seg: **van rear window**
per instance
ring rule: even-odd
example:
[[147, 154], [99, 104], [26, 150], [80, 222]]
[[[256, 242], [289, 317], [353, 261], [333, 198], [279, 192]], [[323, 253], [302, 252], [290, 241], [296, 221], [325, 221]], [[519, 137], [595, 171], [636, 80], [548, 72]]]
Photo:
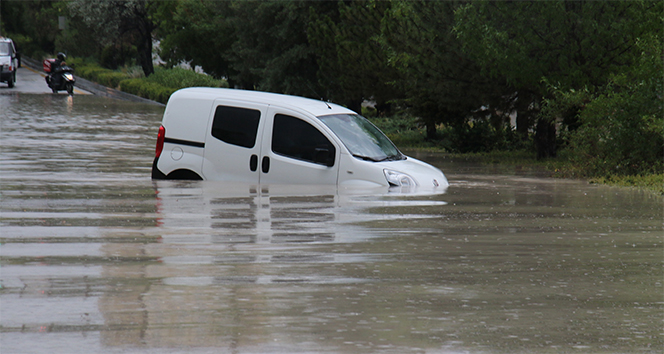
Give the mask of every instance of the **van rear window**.
[[253, 148], [255, 144], [260, 118], [260, 111], [251, 109], [225, 106], [218, 106], [216, 109], [211, 134], [216, 138], [226, 143], [248, 148]]

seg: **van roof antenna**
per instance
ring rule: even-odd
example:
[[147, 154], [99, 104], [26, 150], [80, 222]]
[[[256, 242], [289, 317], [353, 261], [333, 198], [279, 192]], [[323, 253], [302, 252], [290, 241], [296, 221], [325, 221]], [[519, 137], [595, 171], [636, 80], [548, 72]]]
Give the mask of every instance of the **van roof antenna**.
[[328, 108], [328, 109], [332, 109], [332, 107], [322, 98], [310, 84], [308, 84], [309, 89], [317, 96], [321, 97], [320, 100], [324, 102]]

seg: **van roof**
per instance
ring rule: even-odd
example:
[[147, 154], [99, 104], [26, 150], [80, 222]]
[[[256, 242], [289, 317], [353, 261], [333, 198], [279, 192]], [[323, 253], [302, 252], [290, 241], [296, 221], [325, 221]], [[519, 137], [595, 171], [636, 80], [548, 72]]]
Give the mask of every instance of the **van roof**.
[[320, 116], [334, 114], [356, 114], [355, 112], [339, 105], [322, 101], [302, 97], [258, 91], [220, 88], [194, 87], [177, 90], [170, 98], [178, 97], [180, 99], [185, 99], [189, 97], [216, 99], [227, 99], [240, 101], [262, 103], [270, 105], [278, 105], [282, 107], [303, 110], [315, 116]]

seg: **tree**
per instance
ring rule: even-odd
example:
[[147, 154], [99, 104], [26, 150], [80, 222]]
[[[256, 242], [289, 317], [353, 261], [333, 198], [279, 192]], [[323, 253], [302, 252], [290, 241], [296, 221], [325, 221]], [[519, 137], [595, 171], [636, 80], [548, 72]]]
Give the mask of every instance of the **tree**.
[[[661, 22], [647, 16], [659, 4], [648, 1], [554, 1], [537, 2], [515, 1], [501, 2], [484, 1], [465, 4], [456, 10], [456, 23], [454, 29], [464, 48], [481, 66], [484, 73], [493, 77], [507, 78], [508, 83], [520, 91], [530, 92], [536, 96], [533, 105], [540, 107], [543, 99], [550, 98], [550, 85], [566, 90], [602, 87], [607, 84], [611, 75], [619, 73], [635, 62], [635, 45], [639, 38], [653, 31], [661, 30]], [[538, 115], [536, 131], [538, 157], [543, 158], [557, 155], [556, 122], [547, 116]]]
[[232, 16], [231, 3], [226, 1], [210, 1], [185, 0], [181, 1], [160, 2], [158, 7], [154, 8], [153, 20], [159, 25], [155, 33], [160, 40], [160, 55], [171, 67], [187, 61], [192, 67], [199, 66], [208, 74], [220, 79], [227, 78], [231, 87], [235, 86], [233, 79], [235, 72], [231, 67], [227, 54], [235, 40], [235, 31], [229, 20]]
[[[593, 90], [565, 90], [555, 87], [551, 88], [552, 98], [545, 100], [542, 114], [551, 117], [565, 117], [568, 112], [573, 111], [576, 115], [576, 127], [566, 132], [570, 149], [575, 152], [569, 157], [578, 166], [582, 166], [581, 173], [592, 176], [631, 175], [658, 173], [664, 173], [664, 88], [661, 32], [654, 31], [639, 38], [635, 46], [639, 54], [638, 59], [621, 73], [610, 75], [608, 84]], [[664, 11], [660, 8], [660, 16]]]
[[226, 56], [235, 72], [235, 79], [245, 88], [284, 93], [317, 98], [319, 91], [316, 78], [318, 68], [315, 55], [308, 42], [306, 27], [309, 22], [309, 7], [328, 6], [325, 2], [292, 1], [284, 2], [258, 2], [236, 1], [232, 3], [233, 11], [232, 26], [236, 31], [236, 39]]
[[454, 21], [454, 11], [462, 3], [455, 1], [434, 2], [424, 1], [395, 1], [383, 19], [383, 40], [387, 48], [389, 64], [398, 70], [401, 75], [397, 83], [405, 93], [405, 103], [411, 105], [415, 113], [422, 118], [426, 126], [427, 137], [431, 139], [435, 138], [437, 124], [444, 123], [453, 126], [461, 126], [476, 111], [489, 102], [491, 96], [501, 95], [504, 87], [499, 80], [489, 81], [480, 75], [480, 68], [462, 50], [461, 43], [452, 32]]
[[325, 95], [332, 100], [346, 105], [355, 112], [361, 112], [361, 103], [366, 99], [377, 101], [377, 108], [382, 109], [387, 106], [387, 103], [396, 97], [398, 90], [391, 83], [398, 77], [394, 67], [387, 65], [388, 59], [380, 39], [382, 22], [385, 11], [391, 6], [391, 2], [373, 1], [351, 1], [349, 2], [337, 2], [337, 9], [332, 9], [326, 13], [314, 8], [310, 9], [311, 19], [308, 29], [308, 38], [318, 61], [318, 78], [321, 85], [326, 91]]
[[[219, 78], [226, 78], [231, 86], [248, 89], [255, 89], [320, 98], [316, 75], [318, 67], [316, 58], [307, 40], [307, 25], [309, 21], [309, 7], [327, 7], [335, 3], [298, 1], [278, 2], [232, 1], [224, 2], [210, 2], [185, 0], [177, 2], [177, 6], [171, 12], [163, 11], [159, 13], [159, 23], [163, 25], [157, 32], [162, 40], [162, 57], [168, 59], [171, 66], [182, 60], [190, 61], [192, 65], [200, 65], [204, 71]], [[169, 25], [171, 17], [173, 25]]]
[[154, 72], [152, 53], [152, 32], [156, 27], [152, 21], [149, 13], [149, 9], [153, 2], [146, 0], [115, 0], [99, 1], [73, 0], [67, 4], [71, 12], [81, 17], [88, 26], [93, 29], [95, 36], [103, 43], [107, 45], [118, 45], [121, 40], [136, 44], [138, 55], [137, 62], [142, 68], [146, 77]]
[[3, 1], [0, 5], [0, 21], [2, 24], [2, 36], [11, 36], [16, 43], [20, 52], [31, 55], [35, 54], [40, 55], [55, 52], [55, 41], [58, 34], [58, 1]]

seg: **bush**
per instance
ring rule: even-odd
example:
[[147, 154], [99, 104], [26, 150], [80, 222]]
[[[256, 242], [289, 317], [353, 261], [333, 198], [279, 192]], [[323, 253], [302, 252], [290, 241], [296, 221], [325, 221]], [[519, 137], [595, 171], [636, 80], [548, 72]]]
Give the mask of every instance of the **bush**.
[[432, 144], [426, 141], [426, 133], [423, 127], [419, 122], [418, 118], [408, 115], [398, 115], [390, 117], [383, 117], [371, 118], [370, 121], [374, 124], [393, 141], [393, 143], [399, 147], [421, 147], [425, 146], [430, 147]]
[[118, 88], [120, 82], [129, 78], [126, 74], [119, 72], [104, 72], [98, 74], [97, 79], [97, 83], [109, 87], [114, 88]]
[[132, 62], [138, 55], [136, 47], [125, 44], [121, 44], [117, 45], [111, 45], [107, 46], [103, 49], [100, 57], [100, 61], [102, 66], [114, 70], [119, 69], [117, 68]]
[[553, 117], [571, 106], [579, 107], [577, 115], [581, 126], [567, 133], [571, 161], [587, 176], [593, 177], [614, 176], [630, 176], [654, 174], [661, 174], [664, 170], [664, 116], [662, 116], [662, 97], [664, 93], [662, 77], [662, 60], [657, 53], [661, 53], [661, 42], [656, 38], [649, 41], [644, 39], [637, 44], [642, 47], [642, 55], [638, 63], [630, 67], [628, 72], [612, 76], [609, 84], [593, 92], [587, 90], [564, 92], [553, 88], [554, 98], [546, 103], [544, 112]]
[[194, 72], [194, 71], [181, 68], [175, 68], [169, 69], [157, 68], [154, 73], [147, 78], [148, 81], [159, 84], [166, 87], [177, 89], [189, 87], [228, 87], [226, 80], [219, 80], [207, 75]]
[[71, 58], [67, 61], [75, 70], [76, 75], [89, 80], [108, 87], [116, 88], [122, 91], [159, 102], [166, 103], [173, 92], [181, 88], [196, 86], [221, 87], [228, 87], [226, 81], [222, 80], [217, 80], [209, 76], [181, 68], [167, 69], [158, 68], [154, 74], [147, 78], [136, 78], [143, 73], [137, 73], [131, 68], [125, 68], [119, 71], [115, 71], [100, 67], [94, 60], [79, 58]]
[[176, 90], [172, 88], [165, 87], [157, 83], [151, 82], [144, 79], [128, 79], [121, 81], [119, 86], [122, 91], [153, 100], [165, 104], [168, 100], [171, 94]]
[[120, 81], [128, 78], [129, 77], [125, 74], [100, 67], [94, 61], [78, 58], [68, 58], [67, 61], [68, 65], [74, 68], [76, 75], [91, 81], [114, 88], [118, 87]]

